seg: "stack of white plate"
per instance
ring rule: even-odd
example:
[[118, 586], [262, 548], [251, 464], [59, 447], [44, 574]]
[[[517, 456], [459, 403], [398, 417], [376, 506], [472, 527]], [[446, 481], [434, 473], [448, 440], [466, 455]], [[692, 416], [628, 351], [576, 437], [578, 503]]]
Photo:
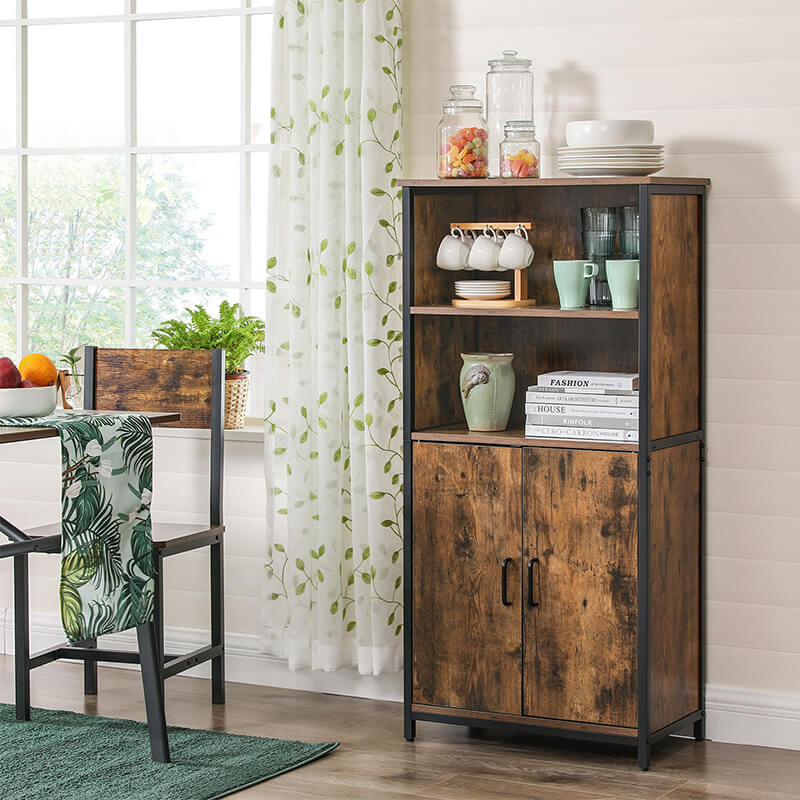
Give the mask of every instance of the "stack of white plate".
[[583, 177], [625, 175], [650, 175], [664, 168], [664, 145], [625, 145], [582, 147], [559, 146], [558, 157], [558, 165], [559, 169], [570, 174]]
[[560, 170], [576, 176], [587, 177], [605, 177], [631, 175], [650, 175], [664, 168], [664, 146], [653, 143], [655, 130], [652, 120], [584, 120], [569, 122], [566, 127], [567, 146], [558, 148], [558, 166]]
[[464, 280], [460, 281], [455, 281], [455, 295], [464, 299], [471, 299], [492, 300], [506, 298], [511, 292], [511, 281], [471, 280]]

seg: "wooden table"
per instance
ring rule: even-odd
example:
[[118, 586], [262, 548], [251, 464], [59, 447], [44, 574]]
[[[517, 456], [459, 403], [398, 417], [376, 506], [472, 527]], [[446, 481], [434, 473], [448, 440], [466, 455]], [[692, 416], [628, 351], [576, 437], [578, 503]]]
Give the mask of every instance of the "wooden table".
[[[53, 427], [26, 427], [0, 426], [0, 444], [58, 437], [58, 430]], [[181, 420], [181, 414], [176, 412], [153, 411], [155, 412], [139, 412], [144, 414], [150, 419], [151, 425], [155, 426]], [[75, 410], [80, 414], [91, 414], [118, 413], [114, 411], [101, 411]]]

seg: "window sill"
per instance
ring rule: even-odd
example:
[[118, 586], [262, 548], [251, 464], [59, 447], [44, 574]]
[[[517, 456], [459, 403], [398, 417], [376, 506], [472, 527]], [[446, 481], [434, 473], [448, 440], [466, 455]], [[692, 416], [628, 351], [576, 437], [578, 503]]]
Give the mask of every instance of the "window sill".
[[[243, 429], [225, 430], [224, 436], [225, 442], [264, 442], [264, 422], [256, 418], [248, 418]], [[154, 437], [161, 438], [206, 439], [210, 439], [210, 430], [204, 429], [154, 427], [153, 432]]]

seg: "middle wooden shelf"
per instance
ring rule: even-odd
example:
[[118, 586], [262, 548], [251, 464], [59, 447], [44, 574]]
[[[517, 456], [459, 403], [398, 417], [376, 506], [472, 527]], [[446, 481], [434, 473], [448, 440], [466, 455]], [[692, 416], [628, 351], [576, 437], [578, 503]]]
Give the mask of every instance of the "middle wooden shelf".
[[411, 441], [420, 441], [485, 445], [500, 445], [522, 447], [545, 447], [567, 449], [582, 449], [612, 451], [634, 452], [638, 451], [638, 442], [621, 442], [575, 439], [544, 439], [525, 436], [523, 427], [510, 427], [505, 430], [488, 432], [470, 431], [464, 422], [416, 430], [411, 433]]
[[552, 305], [546, 305], [517, 308], [463, 308], [450, 305], [419, 305], [410, 307], [410, 315], [445, 316], [471, 316], [518, 317], [600, 319], [638, 319], [639, 315], [638, 309], [630, 310], [613, 310], [609, 307], [590, 307], [579, 309], [562, 309], [558, 306]]

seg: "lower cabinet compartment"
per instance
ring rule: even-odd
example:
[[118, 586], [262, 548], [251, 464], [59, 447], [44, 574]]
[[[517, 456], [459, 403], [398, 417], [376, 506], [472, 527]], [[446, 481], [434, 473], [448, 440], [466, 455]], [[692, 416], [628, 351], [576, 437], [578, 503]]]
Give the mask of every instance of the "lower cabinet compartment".
[[452, 709], [490, 719], [492, 715], [547, 726], [608, 726], [627, 731], [636, 727], [637, 519], [636, 454], [605, 451], [448, 444], [417, 442], [413, 446], [413, 663], [412, 702], [420, 708]]
[[636, 679], [637, 675], [637, 471], [635, 454], [596, 451], [525, 448], [524, 461], [524, 558], [530, 568], [527, 604], [523, 618], [523, 714], [534, 716], [629, 727], [637, 727]]
[[413, 701], [430, 705], [512, 714], [521, 714], [522, 677], [521, 642], [521, 450], [514, 448], [417, 443], [413, 447], [414, 469], [414, 554]]

